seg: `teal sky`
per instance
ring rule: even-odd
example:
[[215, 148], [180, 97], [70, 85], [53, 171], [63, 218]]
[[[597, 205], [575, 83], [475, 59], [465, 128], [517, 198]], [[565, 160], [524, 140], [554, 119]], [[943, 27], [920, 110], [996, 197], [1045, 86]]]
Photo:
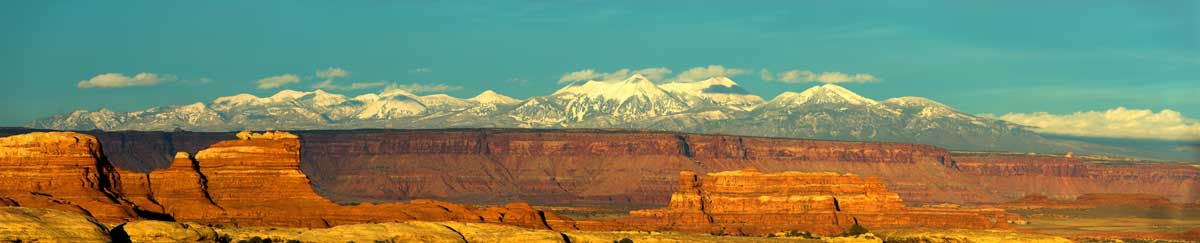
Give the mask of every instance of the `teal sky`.
[[[560, 1], [465, 3], [401, 1], [245, 1], [223, 2], [197, 1], [6, 1], [0, 4], [0, 74], [0, 126], [20, 126], [32, 119], [75, 110], [106, 107], [122, 112], [162, 105], [183, 104], [241, 93], [269, 96], [279, 89], [258, 89], [255, 80], [290, 72], [304, 80], [280, 88], [312, 90], [315, 70], [339, 66], [351, 75], [335, 81], [440, 84], [463, 87], [446, 93], [467, 98], [487, 88], [518, 98], [548, 94], [562, 86], [556, 82], [565, 73], [591, 68], [607, 73], [622, 68], [667, 67], [677, 74], [694, 66], [721, 65], [728, 68], [781, 71], [791, 69], [872, 74], [881, 82], [843, 85], [872, 99], [914, 95], [931, 98], [969, 113], [1051, 112], [1058, 113], [1116, 108], [1173, 109], [1192, 119], [1200, 115], [1200, 1], [811, 1], [747, 2], [717, 1]], [[130, 76], [144, 72], [177, 77], [157, 85], [116, 88], [78, 88], [77, 83], [108, 72]], [[817, 83], [765, 82], [756, 73], [732, 77], [750, 91], [769, 99], [783, 91], [802, 90]], [[339, 93], [378, 92], [378, 87]]]

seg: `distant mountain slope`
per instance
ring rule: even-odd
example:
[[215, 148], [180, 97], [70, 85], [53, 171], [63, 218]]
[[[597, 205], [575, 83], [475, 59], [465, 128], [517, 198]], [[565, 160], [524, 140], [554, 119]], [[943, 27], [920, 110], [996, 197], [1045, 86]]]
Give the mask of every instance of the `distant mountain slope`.
[[269, 97], [241, 94], [218, 98], [209, 103], [159, 107], [124, 113], [103, 109], [92, 111], [81, 110], [32, 121], [28, 127], [63, 130], [165, 130], [217, 131], [281, 129], [426, 128], [482, 127], [546, 128], [620, 128], [759, 136], [867, 141], [889, 141], [931, 144], [954, 149], [1038, 152], [1043, 153], [1100, 153], [1168, 159], [1180, 159], [1177, 154], [1155, 157], [1144, 151], [1068, 140], [1048, 139], [1020, 125], [964, 113], [935, 101], [919, 97], [901, 97], [878, 101], [861, 96], [841, 86], [830, 84], [815, 86], [801, 92], [785, 92], [769, 100], [751, 94], [729, 78], [718, 77], [696, 82], [656, 84], [637, 74], [623, 80], [575, 82], [549, 95], [520, 100], [488, 90], [472, 98], [462, 99], [443, 94], [419, 96], [402, 90], [390, 90], [351, 97], [318, 90], [307, 92], [284, 90]]

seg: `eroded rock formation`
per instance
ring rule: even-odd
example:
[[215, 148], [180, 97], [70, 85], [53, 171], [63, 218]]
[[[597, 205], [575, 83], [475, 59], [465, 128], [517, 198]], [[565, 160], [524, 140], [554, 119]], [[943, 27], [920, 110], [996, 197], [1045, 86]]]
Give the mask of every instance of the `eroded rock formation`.
[[[1200, 167], [1187, 164], [1097, 163], [1074, 158], [976, 153], [950, 155], [939, 147], [899, 143], [850, 142], [712, 135], [599, 130], [445, 129], [441, 130], [383, 130], [307, 131], [295, 133], [302, 138], [301, 168], [322, 195], [338, 203], [396, 201], [425, 198], [477, 204], [493, 204], [520, 200], [537, 204], [667, 205], [678, 182], [677, 171], [686, 170], [702, 173], [755, 167], [763, 171], [833, 171], [879, 177], [909, 204], [986, 204], [1007, 202], [1034, 193], [1067, 200], [1088, 193], [1147, 193], [1164, 196], [1175, 202], [1200, 202]], [[217, 142], [235, 137], [234, 133], [157, 132], [112, 132], [88, 131], [102, 142], [107, 159], [118, 167], [141, 172], [170, 168], [175, 152], [194, 153]], [[18, 132], [0, 129], [0, 134]]]
[[799, 230], [824, 234], [837, 234], [856, 223], [872, 229], [920, 227], [951, 228], [1008, 228], [1007, 221], [1017, 217], [995, 208], [955, 209], [906, 208], [898, 194], [889, 191], [880, 178], [828, 172], [796, 172], [764, 173], [751, 168], [737, 171], [709, 173], [702, 177], [687, 171], [681, 172], [679, 190], [672, 195], [668, 208], [632, 211], [629, 218], [617, 221], [645, 229], [762, 234], [791, 230]]
[[211, 224], [306, 227], [326, 227], [345, 224], [413, 220], [482, 222], [510, 224], [533, 228], [571, 229], [573, 225], [569, 219], [535, 209], [527, 204], [514, 203], [503, 206], [479, 208], [432, 200], [414, 200], [409, 203], [339, 205], [315, 193], [306, 176], [300, 169], [300, 143], [297, 136], [281, 131], [242, 136], [237, 140], [221, 141], [199, 152], [193, 157], [186, 153], [177, 153], [171, 166], [148, 174], [113, 168], [104, 157], [95, 138], [88, 135], [66, 132], [11, 135], [0, 140], [0, 201], [7, 205], [65, 209], [93, 216], [104, 222], [117, 223], [142, 218], [188, 221]]
[[119, 221], [138, 217], [130, 204], [124, 204], [114, 190], [114, 182], [118, 179], [113, 168], [102, 155], [99, 142], [92, 136], [68, 132], [37, 132], [0, 138], [0, 202], [13, 206], [19, 206], [57, 209], [82, 213], [104, 221]]

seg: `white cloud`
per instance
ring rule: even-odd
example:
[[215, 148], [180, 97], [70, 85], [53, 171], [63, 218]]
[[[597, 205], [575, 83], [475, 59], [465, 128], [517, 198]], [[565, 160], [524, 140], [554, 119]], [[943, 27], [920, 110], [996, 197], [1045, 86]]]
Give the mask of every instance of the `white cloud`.
[[765, 81], [769, 81], [774, 80], [774, 75], [768, 70], [764, 68], [760, 70], [759, 74], [761, 79]]
[[317, 89], [340, 90], [355, 90], [372, 88], [385, 86], [386, 82], [385, 81], [369, 82], [356, 82], [349, 85], [341, 85], [333, 84], [333, 80], [327, 80], [320, 83], [313, 85], [312, 88]]
[[600, 76], [592, 69], [586, 69], [584, 70], [567, 73], [560, 77], [558, 81], [559, 84], [568, 82], [592, 80]]
[[1096, 137], [1130, 138], [1176, 140], [1200, 140], [1200, 120], [1186, 117], [1174, 110], [1165, 109], [1157, 113], [1148, 109], [1128, 109], [1124, 107], [1119, 107], [1103, 111], [1083, 111], [1070, 114], [1052, 114], [1044, 112], [1026, 113], [1009, 113], [995, 118], [1015, 123], [1035, 127], [1034, 131], [1055, 134]]
[[429, 84], [411, 83], [406, 84], [390, 84], [385, 88], [385, 92], [388, 90], [403, 90], [412, 93], [444, 92], [451, 91], [460, 90], [464, 88], [461, 86], [457, 86], [442, 84]]
[[350, 76], [350, 73], [344, 69], [335, 67], [331, 67], [326, 69], [316, 71], [316, 76], [325, 80], [310, 87], [317, 89], [340, 90], [354, 90], [378, 87], [384, 86], [386, 83], [385, 81], [369, 82], [356, 82], [349, 85], [342, 85], [334, 84], [334, 80]]
[[648, 79], [652, 81], [656, 81], [661, 80], [671, 73], [673, 71], [664, 67], [659, 67], [657, 68], [648, 68], [639, 70], [634, 73], [640, 74], [644, 76]]
[[635, 74], [640, 74], [652, 81], [657, 81], [662, 79], [672, 72], [670, 69], [662, 67], [657, 67], [655, 68], [647, 68], [634, 71], [628, 68], [620, 69], [611, 73], [597, 72], [593, 69], [588, 69], [567, 73], [560, 77], [558, 84], [578, 81], [586, 81], [593, 80], [602, 81], [623, 80]]
[[293, 74], [285, 74], [263, 78], [256, 81], [258, 89], [270, 89], [277, 88], [286, 84], [299, 82], [300, 80], [298, 76]]
[[721, 65], [710, 65], [706, 67], [696, 67], [686, 70], [675, 77], [671, 82], [691, 82], [698, 81], [713, 77], [730, 77], [753, 72], [749, 70], [732, 68], [726, 68]]
[[349, 76], [349, 72], [341, 68], [332, 67], [324, 70], [316, 70], [316, 76], [320, 78], [327, 79], [334, 79]]
[[428, 67], [419, 67], [421, 68], [416, 68], [409, 71], [412, 73], [428, 73], [433, 71], [433, 69]]
[[[825, 72], [817, 73], [807, 70], [789, 70], [777, 74], [778, 81], [788, 83], [822, 82], [823, 83], [866, 83], [877, 82], [880, 80], [873, 75], [864, 73], [850, 74], [838, 72]], [[764, 75], [764, 80], [768, 80], [766, 75]]]
[[162, 75], [151, 73], [139, 73], [131, 77], [129, 77], [119, 73], [106, 73], [92, 77], [91, 79], [79, 81], [76, 86], [79, 88], [115, 88], [135, 86], [150, 86], [159, 84], [163, 82], [171, 81], [175, 79], [173, 75]]

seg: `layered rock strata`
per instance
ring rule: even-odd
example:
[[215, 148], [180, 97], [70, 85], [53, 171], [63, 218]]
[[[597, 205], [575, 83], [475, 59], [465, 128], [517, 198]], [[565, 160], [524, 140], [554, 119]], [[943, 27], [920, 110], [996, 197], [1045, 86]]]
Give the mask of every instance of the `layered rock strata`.
[[574, 227], [569, 219], [535, 209], [523, 203], [481, 208], [431, 200], [417, 200], [407, 203], [340, 205], [324, 198], [314, 192], [306, 176], [300, 169], [300, 143], [297, 136], [282, 131], [246, 135], [237, 140], [220, 141], [190, 157], [188, 153], [177, 153], [171, 166], [148, 174], [113, 168], [104, 157], [95, 138], [84, 134], [63, 132], [59, 133], [34, 133], [0, 138], [0, 202], [6, 205], [63, 209], [83, 213], [108, 223], [118, 223], [140, 218], [188, 221], [206, 224], [307, 227], [326, 227], [345, 224], [417, 220], [503, 223], [542, 229], [570, 229]]
[[119, 178], [101, 152], [100, 143], [92, 136], [68, 132], [37, 132], [0, 138], [0, 203], [12, 206], [18, 206], [57, 209], [82, 213], [104, 221], [119, 221], [138, 217], [133, 207], [122, 200], [114, 189], [114, 184]]
[[679, 190], [672, 195], [668, 208], [632, 211], [629, 218], [617, 221], [645, 229], [760, 234], [792, 230], [798, 230], [824, 234], [836, 234], [857, 223], [871, 229], [923, 227], [948, 228], [1008, 228], [1007, 222], [1017, 217], [995, 208], [957, 209], [906, 208], [898, 194], [888, 190], [883, 181], [875, 177], [862, 177], [852, 174], [799, 172], [763, 173], [753, 169], [710, 173], [702, 177], [687, 171], [681, 172]]
[[879, 176], [897, 187], [902, 196], [927, 199], [947, 198], [957, 201], [980, 196], [961, 189], [969, 185], [949, 178], [958, 176], [949, 164], [948, 151], [933, 146], [909, 144], [758, 138], [733, 136], [591, 130], [579, 131], [506, 130], [474, 130], [422, 131], [375, 130], [301, 133], [304, 140], [303, 169], [311, 174], [315, 184], [331, 198], [344, 201], [375, 200], [402, 200], [414, 198], [437, 198], [456, 201], [483, 202], [516, 200], [544, 203], [599, 203], [666, 204], [677, 183], [676, 172], [683, 170], [706, 172], [732, 170], [753, 166], [768, 171], [840, 171]]
[[[1089, 193], [1146, 193], [1164, 196], [1175, 202], [1195, 202], [1200, 200], [1200, 167], [1190, 164], [1101, 163], [1049, 156], [966, 154], [948, 155], [944, 149], [932, 146], [897, 143], [849, 142], [670, 133], [599, 130], [448, 129], [444, 130], [366, 130], [297, 132], [303, 139], [300, 166], [321, 195], [340, 203], [401, 201], [424, 198], [476, 204], [494, 204], [521, 200], [537, 204], [583, 204], [637, 206], [667, 204], [678, 182], [677, 171], [686, 170], [703, 173], [753, 167], [766, 171], [833, 171], [878, 177], [910, 205], [943, 203], [972, 204], [1002, 203], [1036, 193], [1063, 200]], [[88, 131], [102, 143], [106, 158], [119, 168], [145, 172], [154, 167], [156, 173], [171, 167], [177, 152], [195, 153], [215, 143], [235, 137], [235, 133], [151, 132], [112, 132]]]
[[[1172, 201], [1183, 203], [1200, 200], [1200, 166], [1192, 164], [1150, 163], [1089, 163], [1076, 158], [1040, 155], [990, 155], [986, 156], [958, 156], [952, 157], [964, 175], [976, 181], [977, 190], [988, 191], [1006, 202], [1030, 195], [1040, 195], [1059, 200], [1068, 200], [1088, 194], [1148, 194], [1160, 196]], [[986, 203], [1001, 203], [989, 199]]]

